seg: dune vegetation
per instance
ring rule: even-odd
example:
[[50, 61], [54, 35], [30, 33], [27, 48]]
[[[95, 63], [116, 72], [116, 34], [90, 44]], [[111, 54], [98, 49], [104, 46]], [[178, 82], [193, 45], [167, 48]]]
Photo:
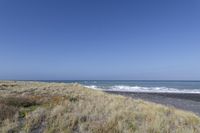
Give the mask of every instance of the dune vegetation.
[[0, 81], [0, 132], [5, 133], [9, 132], [13, 133], [17, 132], [26, 133], [133, 133], [131, 132], [140, 133], [200, 133], [200, 117], [192, 113], [161, 105], [141, 100], [138, 100], [117, 95], [109, 94], [99, 91], [86, 88], [78, 84], [50, 83], [14, 81]]

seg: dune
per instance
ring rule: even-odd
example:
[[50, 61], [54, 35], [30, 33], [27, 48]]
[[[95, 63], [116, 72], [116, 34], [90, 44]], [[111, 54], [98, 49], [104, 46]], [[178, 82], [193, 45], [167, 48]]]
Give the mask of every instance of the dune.
[[22, 81], [0, 81], [0, 132], [4, 133], [11, 132], [46, 133], [88, 133], [133, 133], [131, 132], [140, 133], [200, 133], [200, 117], [192, 112], [177, 109], [173, 107], [169, 107], [151, 102], [115, 94], [110, 94], [97, 90], [93, 90], [85, 87], [79, 84], [49, 83]]

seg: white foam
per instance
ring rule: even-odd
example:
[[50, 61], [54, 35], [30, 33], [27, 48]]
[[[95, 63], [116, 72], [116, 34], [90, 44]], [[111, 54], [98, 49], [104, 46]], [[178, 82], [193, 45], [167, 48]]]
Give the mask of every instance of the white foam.
[[140, 92], [155, 93], [199, 93], [200, 95], [200, 89], [178, 89], [174, 88], [160, 87], [149, 87], [133, 86], [129, 86], [119, 85], [108, 87], [110, 88], [103, 89], [99, 87], [94, 85], [89, 85], [91, 86], [87, 86], [85, 87], [98, 90], [109, 91], [114, 91], [129, 92]]
[[90, 86], [85, 86], [85, 87], [98, 90], [103, 90], [94, 85], [88, 85]]

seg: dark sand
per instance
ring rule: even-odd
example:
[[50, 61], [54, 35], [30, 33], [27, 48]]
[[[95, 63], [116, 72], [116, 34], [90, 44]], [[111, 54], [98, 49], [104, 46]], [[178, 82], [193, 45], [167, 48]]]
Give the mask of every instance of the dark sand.
[[141, 99], [157, 103], [162, 104], [169, 106], [172, 106], [176, 108], [193, 112], [200, 116], [200, 94], [195, 94], [173, 93], [150, 93], [132, 92], [126, 92], [106, 91], [107, 93], [123, 95], [126, 96], [138, 99]]

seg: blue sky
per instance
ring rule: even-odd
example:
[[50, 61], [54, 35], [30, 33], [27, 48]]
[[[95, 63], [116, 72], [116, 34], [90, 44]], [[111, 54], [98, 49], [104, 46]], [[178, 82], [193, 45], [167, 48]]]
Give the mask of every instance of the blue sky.
[[121, 79], [166, 80], [200, 80], [200, 0], [97, 0], [23, 0], [0, 0], [0, 79], [41, 80], [50, 79], [57, 80], [61, 79], [65, 80], [70, 79]]

